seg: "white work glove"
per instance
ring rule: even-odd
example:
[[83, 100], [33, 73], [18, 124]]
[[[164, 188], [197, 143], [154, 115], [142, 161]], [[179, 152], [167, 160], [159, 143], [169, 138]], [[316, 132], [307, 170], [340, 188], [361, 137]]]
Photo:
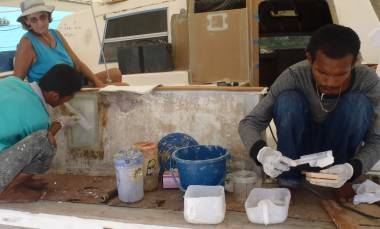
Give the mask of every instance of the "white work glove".
[[74, 115], [75, 116], [61, 116], [54, 121], [59, 122], [62, 128], [69, 127], [71, 127], [79, 123], [79, 117]]
[[258, 161], [263, 165], [263, 169], [266, 174], [273, 178], [277, 177], [278, 176], [282, 173], [290, 170], [290, 166], [296, 166], [294, 161], [288, 157], [282, 156], [281, 152], [275, 150], [269, 147], [263, 147], [259, 152], [257, 156]]
[[338, 176], [338, 179], [334, 180], [330, 180], [313, 178], [311, 179], [307, 177], [306, 179], [312, 184], [322, 186], [335, 188], [339, 188], [345, 184], [353, 175], [353, 167], [348, 163], [344, 163], [346, 164], [341, 164], [333, 166], [327, 169], [321, 170], [320, 173], [329, 174], [334, 174]]

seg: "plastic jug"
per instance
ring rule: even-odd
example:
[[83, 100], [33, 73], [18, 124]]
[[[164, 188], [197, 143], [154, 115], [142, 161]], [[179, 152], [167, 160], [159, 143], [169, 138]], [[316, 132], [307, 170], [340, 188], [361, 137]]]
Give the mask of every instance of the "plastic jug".
[[134, 148], [139, 150], [142, 152], [144, 159], [143, 171], [144, 179], [144, 191], [152, 191], [158, 188], [159, 180], [159, 173], [160, 167], [159, 169], [158, 152], [158, 145], [152, 142], [148, 142], [142, 141], [144, 142], [138, 142], [133, 145]]
[[142, 199], [144, 195], [143, 180], [143, 156], [141, 152], [137, 150], [129, 150], [127, 151], [122, 151], [114, 156], [114, 160], [116, 176], [117, 181], [118, 195], [119, 199], [124, 202], [131, 203], [136, 202]]
[[254, 188], [250, 193], [248, 198], [245, 203], [245, 208], [248, 218], [252, 223], [265, 224], [272, 224], [281, 223], [285, 221], [288, 215], [288, 211], [291, 195], [289, 190], [285, 188]]

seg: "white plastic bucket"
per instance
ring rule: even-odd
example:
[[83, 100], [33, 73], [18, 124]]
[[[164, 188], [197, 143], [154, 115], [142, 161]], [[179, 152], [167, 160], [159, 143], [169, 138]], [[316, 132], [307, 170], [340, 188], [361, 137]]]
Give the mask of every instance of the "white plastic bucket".
[[193, 185], [189, 185], [185, 193], [184, 200], [184, 217], [187, 222], [195, 224], [218, 224], [224, 221], [225, 214], [226, 208], [224, 186], [213, 186]]
[[288, 215], [288, 211], [291, 195], [289, 190], [285, 188], [275, 188], [271, 189], [259, 188], [254, 188], [250, 193], [248, 198], [245, 203], [245, 207], [248, 218], [252, 223], [265, 224], [272, 224], [281, 223], [285, 221]]
[[144, 160], [142, 153], [137, 150], [130, 150], [128, 151], [123, 151], [115, 155], [114, 156], [114, 160], [118, 192], [118, 197], [121, 201], [125, 202], [130, 203], [136, 202], [142, 199], [144, 195], [143, 180], [143, 173], [142, 169]]

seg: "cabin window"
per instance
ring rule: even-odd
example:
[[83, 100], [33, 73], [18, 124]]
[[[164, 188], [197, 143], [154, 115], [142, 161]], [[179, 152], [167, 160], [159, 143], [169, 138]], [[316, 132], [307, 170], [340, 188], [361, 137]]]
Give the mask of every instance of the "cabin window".
[[[120, 16], [108, 18], [106, 20], [106, 26], [103, 44], [103, 49], [106, 61], [109, 62], [117, 62], [117, 50], [120, 48], [129, 47], [138, 44], [147, 43], [168, 42], [168, 31], [167, 8], [159, 9]], [[103, 62], [102, 56], [99, 62]]]
[[371, 0], [371, 3], [374, 10], [376, 14], [379, 21], [380, 21], [380, 1], [378, 0]]

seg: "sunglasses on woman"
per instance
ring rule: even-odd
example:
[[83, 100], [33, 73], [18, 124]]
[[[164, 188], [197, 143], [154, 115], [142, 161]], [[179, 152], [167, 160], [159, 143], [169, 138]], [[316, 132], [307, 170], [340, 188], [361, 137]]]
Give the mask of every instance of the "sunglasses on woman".
[[32, 23], [33, 23], [33, 24], [38, 22], [39, 21], [46, 21], [48, 19], [49, 15], [48, 13], [42, 13], [38, 16], [29, 17], [28, 15], [27, 19]]

